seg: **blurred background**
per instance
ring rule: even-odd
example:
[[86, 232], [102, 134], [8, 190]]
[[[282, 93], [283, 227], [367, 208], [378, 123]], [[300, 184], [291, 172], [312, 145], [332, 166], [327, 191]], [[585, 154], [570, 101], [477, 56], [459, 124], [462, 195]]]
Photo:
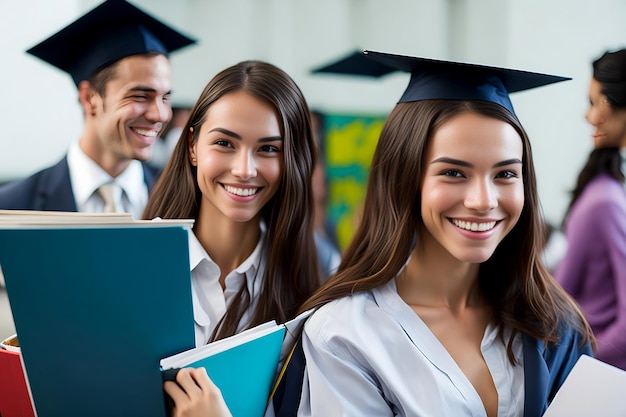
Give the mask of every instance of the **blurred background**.
[[[382, 123], [408, 83], [408, 74], [394, 74], [378, 79], [312, 74], [311, 70], [359, 49], [454, 60], [570, 76], [574, 80], [512, 95], [513, 106], [531, 138], [538, 177], [540, 197], [547, 221], [560, 225], [576, 176], [592, 147], [591, 130], [584, 119], [591, 62], [606, 50], [626, 47], [626, 0], [189, 0], [136, 0], [132, 3], [198, 40], [198, 44], [173, 54], [173, 103], [178, 106], [191, 106], [207, 82], [220, 70], [245, 59], [259, 59], [273, 63], [288, 72], [303, 90], [311, 108], [321, 114], [320, 130], [327, 177], [327, 228], [342, 249], [351, 236], [367, 177], [367, 169]], [[28, 49], [101, 2], [94, 0], [0, 0], [0, 49], [3, 57], [0, 72], [5, 97], [0, 103], [0, 182], [26, 176], [59, 160], [81, 131], [82, 121], [76, 89], [68, 75], [24, 52]], [[0, 305], [0, 321], [9, 312]], [[0, 326], [0, 336], [7, 334]]]

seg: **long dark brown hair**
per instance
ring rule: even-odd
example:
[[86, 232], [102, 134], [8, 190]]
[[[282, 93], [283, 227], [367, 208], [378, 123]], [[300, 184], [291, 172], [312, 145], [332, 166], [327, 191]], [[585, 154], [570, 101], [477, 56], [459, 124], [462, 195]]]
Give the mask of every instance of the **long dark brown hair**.
[[[191, 164], [189, 153], [189, 138], [195, 143], [210, 106], [224, 95], [242, 90], [272, 105], [279, 116], [283, 138], [283, 171], [280, 186], [273, 198], [264, 206], [261, 213], [267, 227], [265, 261], [266, 266], [257, 306], [252, 315], [250, 327], [273, 319], [281, 323], [293, 318], [299, 307], [319, 285], [320, 276], [313, 236], [313, 202], [311, 182], [313, 169], [316, 159], [316, 146], [311, 127], [309, 108], [301, 91], [288, 74], [271, 64], [258, 61], [245, 61], [223, 70], [210, 81], [193, 107], [188, 120], [170, 159], [153, 190], [143, 215], [147, 219], [158, 217], [166, 219], [187, 218], [197, 219], [201, 198], [201, 192], [196, 180], [196, 167]], [[240, 320], [250, 303], [240, 290], [239, 300], [231, 304], [211, 339], [219, 339], [236, 333]], [[193, 127], [193, 134], [188, 134]]]
[[[451, 118], [466, 112], [472, 112], [503, 121], [513, 126], [523, 141], [523, 159], [524, 205], [519, 221], [499, 245], [491, 258], [480, 265], [478, 281], [481, 291], [492, 310], [496, 321], [540, 340], [556, 343], [560, 324], [566, 323], [574, 326], [592, 339], [591, 332], [578, 307], [552, 277], [539, 261], [543, 229], [530, 143], [526, 133], [516, 117], [504, 108], [492, 103], [478, 101], [425, 100], [397, 104], [385, 123], [373, 158], [361, 222], [335, 276], [326, 282], [302, 307], [303, 311], [359, 291], [369, 290], [381, 286], [395, 277], [404, 265], [411, 250], [416, 231], [422, 227], [420, 181], [425, 171], [425, 150], [436, 129]], [[513, 361], [512, 346], [509, 342], [509, 357]]]
[[[614, 109], [626, 109], [626, 48], [612, 52], [606, 52], [592, 63], [593, 71], [592, 77], [600, 83], [601, 93], [605, 95], [609, 106]], [[621, 169], [622, 159], [619, 147], [595, 148], [590, 154], [584, 166], [580, 172], [566, 213], [565, 218], [588, 184], [600, 174], [605, 174], [622, 183], [625, 177]]]

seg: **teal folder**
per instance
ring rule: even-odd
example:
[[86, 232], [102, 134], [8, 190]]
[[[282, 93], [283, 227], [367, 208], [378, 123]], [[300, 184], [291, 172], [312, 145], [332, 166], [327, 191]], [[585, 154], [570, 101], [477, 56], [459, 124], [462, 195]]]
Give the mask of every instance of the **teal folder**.
[[271, 390], [273, 386], [279, 361], [285, 333], [285, 325], [279, 325], [271, 322], [219, 341], [187, 351], [161, 361], [165, 374], [164, 379], [174, 379], [174, 375], [166, 371], [172, 367], [204, 367], [211, 379], [220, 390], [225, 401], [233, 417], [262, 417], [266, 409]]
[[12, 227], [0, 225], [0, 260], [35, 408], [39, 417], [133, 416], [166, 417], [165, 400], [159, 362], [161, 358], [192, 348], [194, 339], [187, 229], [182, 226], [141, 224], [120, 226]]

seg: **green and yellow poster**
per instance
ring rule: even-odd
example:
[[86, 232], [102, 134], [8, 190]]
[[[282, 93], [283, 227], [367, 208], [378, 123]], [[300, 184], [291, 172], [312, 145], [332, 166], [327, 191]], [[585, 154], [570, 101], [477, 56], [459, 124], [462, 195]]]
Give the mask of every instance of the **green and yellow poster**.
[[364, 200], [371, 161], [386, 115], [366, 115], [332, 114], [325, 113], [323, 126], [324, 136], [323, 150], [326, 165], [328, 201], [327, 222], [334, 233], [339, 248], [343, 251], [349, 243], [359, 219], [359, 211]]

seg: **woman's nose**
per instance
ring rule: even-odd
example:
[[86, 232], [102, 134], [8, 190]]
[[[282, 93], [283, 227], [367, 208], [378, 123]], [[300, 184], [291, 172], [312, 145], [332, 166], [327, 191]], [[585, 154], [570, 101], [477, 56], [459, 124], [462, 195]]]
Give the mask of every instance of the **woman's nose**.
[[596, 126], [603, 123], [604, 121], [603, 117], [602, 116], [599, 111], [592, 106], [586, 111], [585, 118], [590, 125]]
[[465, 200], [465, 206], [474, 210], [483, 212], [488, 211], [496, 207], [497, 207], [497, 193], [494, 186], [491, 182], [484, 180], [477, 180], [468, 190]]
[[236, 157], [231, 171], [233, 175], [243, 179], [247, 179], [255, 177], [257, 173], [256, 169], [256, 165], [254, 157], [248, 150], [242, 150]]

